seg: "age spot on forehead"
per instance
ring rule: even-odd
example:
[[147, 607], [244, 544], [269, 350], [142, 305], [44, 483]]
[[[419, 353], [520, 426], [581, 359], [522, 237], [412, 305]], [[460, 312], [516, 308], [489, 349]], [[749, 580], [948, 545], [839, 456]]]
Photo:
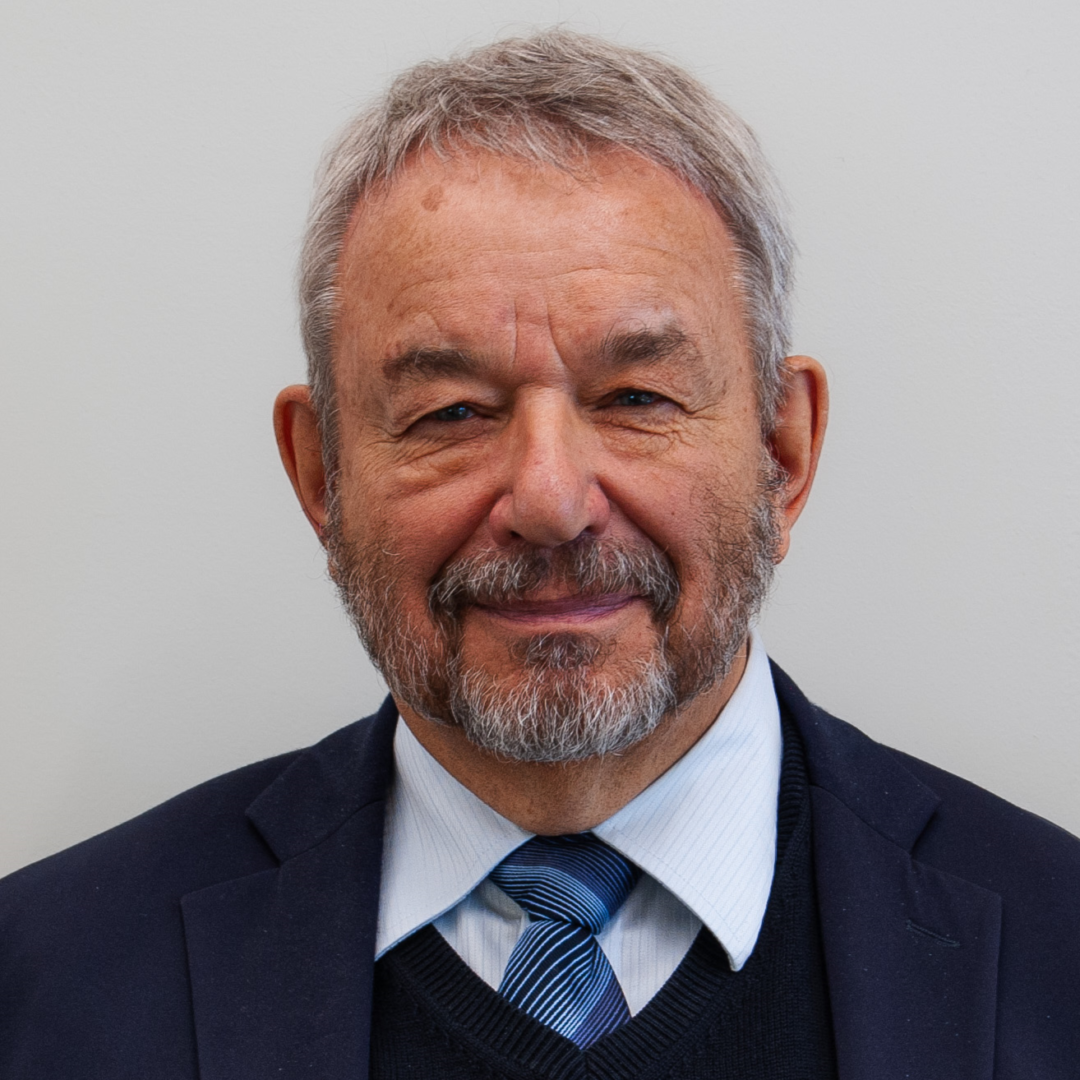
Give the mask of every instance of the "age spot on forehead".
[[436, 211], [445, 200], [445, 193], [442, 185], [433, 185], [426, 193], [421, 201], [421, 206], [426, 210], [432, 212]]

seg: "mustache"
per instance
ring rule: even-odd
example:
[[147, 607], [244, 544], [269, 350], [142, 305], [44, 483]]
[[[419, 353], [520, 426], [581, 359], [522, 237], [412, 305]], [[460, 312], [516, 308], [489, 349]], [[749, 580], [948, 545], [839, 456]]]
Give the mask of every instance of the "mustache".
[[429, 590], [429, 607], [434, 617], [454, 622], [465, 608], [472, 605], [497, 606], [528, 599], [529, 594], [556, 584], [575, 595], [594, 596], [624, 592], [638, 594], [650, 604], [658, 622], [668, 619], [676, 607], [681, 590], [676, 570], [669, 557], [650, 543], [633, 544], [584, 536], [554, 548], [533, 547], [479, 552], [445, 565]]

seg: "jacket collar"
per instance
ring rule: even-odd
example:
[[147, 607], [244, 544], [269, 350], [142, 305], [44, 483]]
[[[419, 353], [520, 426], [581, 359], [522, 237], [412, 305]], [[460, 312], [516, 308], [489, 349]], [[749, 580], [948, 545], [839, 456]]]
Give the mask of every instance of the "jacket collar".
[[774, 661], [771, 665], [778, 699], [797, 725], [804, 743], [811, 782], [836, 796], [850, 811], [870, 828], [901, 848], [910, 851], [938, 808], [941, 798], [908, 770], [893, 753], [855, 728], [812, 704]]
[[796, 724], [804, 742], [811, 793], [817, 899], [841, 1080], [903, 1080], [910, 1077], [948, 1076], [952, 1080], [990, 1080], [993, 1067], [1001, 903], [998, 895], [917, 860], [919, 838], [935, 827], [939, 797], [909, 771], [891, 751], [811, 704], [775, 664], [774, 681], [781, 706]]
[[247, 816], [279, 860], [283, 862], [323, 842], [364, 806], [385, 801], [393, 769], [393, 738], [399, 710], [389, 696], [376, 714], [337, 731], [299, 755], [281, 775], [255, 799], [247, 811]]
[[392, 772], [392, 739], [398, 711], [389, 698], [377, 714], [341, 730], [301, 755], [250, 805], [248, 819], [282, 864], [277, 868], [214, 885], [183, 897], [182, 909], [188, 953], [201, 1080], [297, 1080], [317, 1076], [322, 1080], [364, 1080], [368, 1074], [368, 1045], [385, 799]]

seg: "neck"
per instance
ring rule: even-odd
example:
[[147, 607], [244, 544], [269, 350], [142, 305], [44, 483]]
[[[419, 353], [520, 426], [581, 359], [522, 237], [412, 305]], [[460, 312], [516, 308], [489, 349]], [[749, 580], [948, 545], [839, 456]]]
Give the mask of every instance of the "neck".
[[572, 762], [540, 763], [507, 760], [471, 744], [459, 728], [425, 719], [398, 700], [399, 711], [418, 741], [457, 780], [504, 817], [531, 833], [554, 835], [586, 831], [606, 820], [640, 793], [684, 755], [709, 728], [741, 680], [747, 661], [747, 646], [744, 642], [726, 678], [665, 718], [650, 735], [620, 754], [599, 756]]

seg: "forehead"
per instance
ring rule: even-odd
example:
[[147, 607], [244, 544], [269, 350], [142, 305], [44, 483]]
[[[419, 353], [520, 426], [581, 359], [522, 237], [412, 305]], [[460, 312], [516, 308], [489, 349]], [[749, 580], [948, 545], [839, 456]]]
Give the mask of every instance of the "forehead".
[[429, 152], [416, 156], [386, 188], [359, 204], [350, 223], [339, 264], [340, 306], [335, 351], [374, 360], [409, 348], [438, 345], [496, 351], [517, 347], [532, 337], [547, 338], [560, 354], [571, 355], [613, 332], [673, 324], [696, 337], [745, 338], [741, 308], [734, 282], [734, 249], [723, 221], [707, 199], [669, 171], [632, 153], [612, 150], [596, 154], [574, 172], [472, 150], [443, 159]]

